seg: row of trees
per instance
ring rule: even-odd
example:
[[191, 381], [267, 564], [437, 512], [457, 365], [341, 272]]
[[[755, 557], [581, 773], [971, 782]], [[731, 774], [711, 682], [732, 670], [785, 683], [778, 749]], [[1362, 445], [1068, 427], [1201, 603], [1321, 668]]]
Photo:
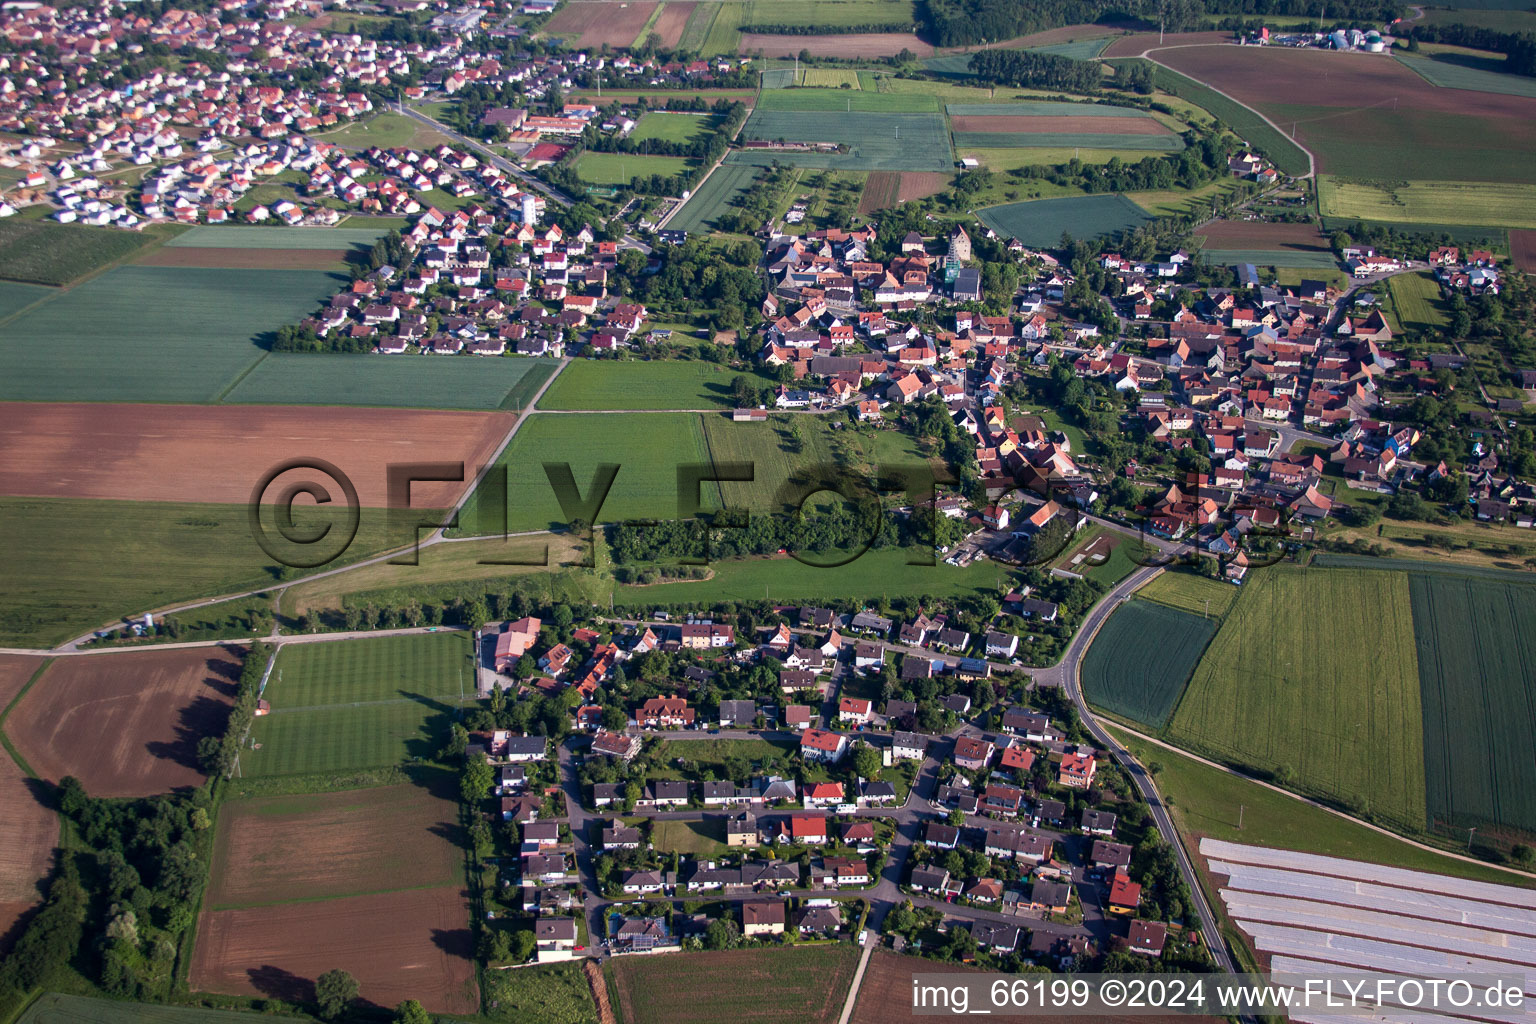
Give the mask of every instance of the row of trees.
[[1428, 23], [1413, 26], [1409, 33], [1411, 39], [1417, 42], [1449, 44], [1504, 53], [1507, 59], [1500, 70], [1527, 76], [1536, 76], [1536, 34], [1529, 32], [1504, 32], [1489, 28], [1459, 23]]

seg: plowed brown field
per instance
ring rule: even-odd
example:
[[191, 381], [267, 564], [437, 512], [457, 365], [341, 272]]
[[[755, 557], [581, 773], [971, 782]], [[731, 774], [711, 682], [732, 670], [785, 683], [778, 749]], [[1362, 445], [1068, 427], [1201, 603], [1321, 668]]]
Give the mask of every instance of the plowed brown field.
[[1517, 267], [1527, 273], [1536, 273], [1536, 230], [1510, 230], [1511, 258]]
[[315, 978], [334, 967], [347, 971], [360, 983], [360, 998], [377, 1006], [391, 1008], [412, 997], [433, 1013], [472, 1014], [480, 1008], [470, 955], [469, 906], [461, 886], [444, 887], [248, 909], [203, 912], [200, 920], [190, 979], [193, 990], [274, 998], [289, 1002], [312, 1001]]
[[615, 2], [611, 0], [572, 0], [545, 25], [543, 33], [563, 38], [581, 48], [590, 49], [607, 45], [613, 48], [627, 48], [633, 45], [657, 6], [657, 2]]
[[950, 118], [954, 132], [1062, 133], [1124, 134], [1137, 135], [1172, 135], [1168, 128], [1153, 118], [1135, 117], [1107, 117], [959, 115]]
[[97, 797], [141, 797], [202, 784], [204, 777], [196, 762], [196, 746], [200, 736], [218, 733], [224, 726], [242, 664], [244, 648], [232, 646], [197, 649], [119, 652], [57, 658], [11, 712], [4, 732], [40, 778], [55, 782], [70, 774], [80, 779], [88, 793]]
[[[1117, 39], [1103, 53], [1103, 57], [1122, 57], [1137, 56], [1145, 51], [1162, 47], [1183, 46], [1202, 44], [1229, 44], [1233, 37], [1231, 32], [1221, 31], [1198, 32], [1166, 34], [1160, 43], [1158, 33], [1137, 33]], [[1162, 61], [1165, 55], [1160, 53], [1156, 56]], [[1234, 50], [1241, 48], [1233, 46]]]
[[652, 30], [659, 35], [664, 47], [673, 48], [678, 45], [687, 22], [697, 4], [692, 0], [683, 0], [679, 2], [667, 1]]
[[215, 910], [450, 884], [462, 868], [462, 851], [455, 845], [457, 797], [447, 772], [427, 777], [438, 785], [403, 785], [312, 795], [268, 797], [227, 802], [220, 811], [208, 905]]
[[946, 189], [953, 176], [948, 172], [901, 172], [901, 181], [898, 196], [899, 203], [936, 194]]
[[1269, 249], [1303, 251], [1328, 251], [1328, 241], [1320, 235], [1315, 225], [1304, 223], [1280, 223], [1229, 221], [1214, 221], [1200, 228], [1199, 234], [1205, 237], [1204, 248], [1219, 250], [1256, 250]]
[[[29, 779], [7, 752], [0, 750], [0, 954], [9, 950], [18, 920], [40, 902], [38, 884], [50, 868], [58, 834], [56, 816], [41, 800], [34, 781]], [[0, 709], [8, 706], [45, 660], [41, 658], [14, 655], [0, 655]]]
[[74, 403], [0, 403], [0, 493], [12, 496], [244, 503], [267, 470], [296, 457], [317, 457], [333, 463], [353, 480], [364, 507], [385, 507], [387, 491], [386, 467], [391, 463], [465, 461], [465, 483], [417, 483], [410, 489], [413, 508], [451, 508], [516, 420], [513, 413], [247, 406], [195, 406]]

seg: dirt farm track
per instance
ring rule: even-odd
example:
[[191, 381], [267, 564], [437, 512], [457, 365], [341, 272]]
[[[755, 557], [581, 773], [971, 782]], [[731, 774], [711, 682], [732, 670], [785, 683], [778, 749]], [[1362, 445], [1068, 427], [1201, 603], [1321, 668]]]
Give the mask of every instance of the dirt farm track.
[[[38, 885], [50, 868], [58, 834], [57, 817], [39, 799], [34, 783], [5, 751], [0, 750], [0, 955], [9, 950], [18, 920], [40, 901]], [[8, 707], [43, 662], [41, 658], [0, 654], [0, 708]]]
[[202, 406], [0, 402], [0, 493], [10, 496], [233, 503], [245, 503], [262, 475], [281, 462], [300, 457], [317, 457], [333, 463], [352, 479], [364, 507], [384, 507], [387, 491], [386, 467], [391, 463], [465, 461], [465, 483], [419, 483], [412, 486], [412, 505], [421, 508], [451, 507], [512, 426], [516, 414], [505, 412], [455, 412], [273, 406]]
[[201, 649], [134, 651], [107, 655], [56, 659], [13, 709], [5, 724], [6, 735], [40, 778], [55, 782], [70, 774], [78, 777], [92, 797], [144, 797], [204, 782], [195, 757], [198, 737], [221, 732], [242, 666], [243, 648], [231, 646]]
[[334, 967], [346, 970], [358, 980], [362, 1000], [389, 1009], [408, 998], [418, 999], [429, 1012], [461, 1014], [475, 1013], [480, 1004], [470, 954], [469, 909], [461, 886], [443, 887], [228, 911], [204, 912], [199, 925], [190, 978], [192, 990], [277, 998], [289, 1002], [313, 1000], [315, 978]]

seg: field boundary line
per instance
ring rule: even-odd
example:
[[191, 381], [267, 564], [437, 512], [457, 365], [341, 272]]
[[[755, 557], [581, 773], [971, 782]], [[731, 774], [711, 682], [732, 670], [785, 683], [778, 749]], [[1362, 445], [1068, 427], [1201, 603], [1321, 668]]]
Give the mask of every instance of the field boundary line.
[[20, 281], [8, 278], [0, 278], [0, 283], [11, 283], [34, 287], [46, 288], [50, 290], [51, 294], [46, 295], [0, 319], [0, 329], [35, 309], [50, 303], [66, 294], [67, 288], [60, 286], [41, 285], [34, 282]]
[[875, 947], [875, 943], [869, 940], [867, 935], [863, 942], [863, 950], [842, 1009], [839, 1019], [838, 1024], [847, 1024], [853, 1012], [869, 960]]
[[1127, 726], [1114, 723], [1113, 727], [1131, 736], [1190, 759], [1206, 767], [1212, 768], [1326, 812], [1421, 850], [1473, 865], [1495, 869], [1536, 882], [1536, 872], [1530, 872], [1441, 849], [1418, 841], [1386, 828], [1356, 817], [1320, 802], [1252, 776]]
[[257, 358], [236, 375], [234, 379], [224, 388], [213, 396], [209, 404], [221, 405], [225, 403], [225, 398], [248, 376], [271, 355], [271, 350], [263, 350]]
[[10, 739], [4, 731], [4, 725], [14, 710], [52, 663], [53, 658], [45, 657], [42, 663], [34, 672], [28, 680], [0, 713], [0, 743], [16, 764], [29, 778], [38, 779], [37, 774], [26, 760], [12, 744]]

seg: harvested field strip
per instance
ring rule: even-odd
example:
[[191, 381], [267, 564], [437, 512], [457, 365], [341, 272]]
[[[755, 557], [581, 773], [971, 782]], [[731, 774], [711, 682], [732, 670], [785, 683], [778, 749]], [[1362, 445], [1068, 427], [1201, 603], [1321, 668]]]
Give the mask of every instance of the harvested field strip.
[[723, 163], [715, 169], [693, 194], [688, 201], [667, 223], [667, 227], [692, 233], [700, 231], [712, 225], [715, 218], [730, 208], [737, 198], [751, 189], [761, 173], [758, 167], [745, 164]]
[[[54, 813], [41, 797], [22, 765], [16, 763], [7, 751], [0, 750], [0, 953], [7, 952], [13, 929], [19, 919], [41, 901], [39, 886], [52, 864], [60, 827]], [[42, 658], [0, 654], [0, 715], [10, 706], [17, 696], [48, 662]]]
[[1148, 152], [1176, 152], [1185, 148], [1181, 137], [1171, 134], [1106, 134], [1070, 133], [960, 132], [954, 134], [954, 143], [957, 148], [1001, 149], [1006, 148], [1032, 148], [1055, 149], [1074, 147], [1094, 149], [1144, 150]]
[[1259, 248], [1293, 249], [1304, 251], [1328, 251], [1329, 243], [1311, 223], [1273, 223], [1250, 221], [1219, 220], [1208, 223], [1199, 229], [1202, 246], [1220, 249]]
[[1004, 117], [1015, 118], [1057, 117], [1136, 118], [1156, 122], [1151, 112], [1138, 108], [1086, 102], [1044, 101], [990, 104], [947, 104], [945, 110], [952, 118], [979, 117]]
[[954, 176], [947, 172], [902, 172], [898, 201], [904, 202], [937, 194], [946, 190]]
[[792, 1020], [800, 1024], [831, 1024], [837, 1020], [860, 953], [854, 946], [845, 943], [830, 946], [743, 950], [689, 955], [617, 958], [609, 965], [618, 995], [618, 1012], [626, 1024], [668, 1024], [681, 1020], [731, 1021], [752, 1024]]
[[614, 48], [630, 48], [641, 31], [649, 22], [657, 6], [656, 2], [613, 2], [609, 0], [572, 0], [544, 25], [543, 33], [563, 38], [582, 48], [598, 48], [604, 45]]
[[204, 911], [199, 923], [189, 982], [194, 990], [280, 999], [288, 1003], [313, 1002], [315, 977], [335, 967], [346, 971], [359, 981], [361, 998], [377, 1005], [392, 1006], [412, 997], [433, 1013], [473, 1014], [479, 1007], [470, 948], [469, 909], [460, 885], [441, 888], [343, 898], [321, 902], [223, 911]]
[[1380, 622], [1410, 622], [1409, 580], [1399, 572], [1275, 568], [1252, 576], [1203, 657], [1167, 730], [1171, 739], [1203, 754], [1287, 779], [1287, 785], [1413, 832], [1425, 828], [1424, 752], [1418, 660], [1406, 629], [1380, 629]]
[[73, 774], [92, 796], [113, 798], [148, 796], [202, 784], [205, 777], [199, 766], [196, 747], [200, 737], [223, 732], [244, 658], [244, 648], [234, 646], [184, 650], [138, 651], [56, 659], [6, 719], [6, 734], [39, 777], [55, 782]]
[[1096, 635], [1082, 663], [1081, 674], [1084, 697], [1103, 709], [1156, 729], [1163, 727], [1175, 708], [1189, 678], [1217, 627], [1217, 620], [1149, 601], [1133, 599], [1114, 612]]
[[1422, 687], [1426, 792], [1432, 823], [1457, 833], [1474, 826], [1490, 831], [1479, 838], [1525, 841], [1536, 832], [1536, 765], [1528, 754], [1536, 726], [1536, 587], [1497, 579], [1411, 573], [1410, 584], [1420, 683]]
[[271, 1020], [270, 1015], [218, 1009], [124, 1002], [118, 999], [102, 999], [46, 992], [30, 1005], [17, 1024], [256, 1024]]
[[1394, 53], [1395, 59], [1436, 87], [1494, 93], [1536, 99], [1536, 80], [1521, 75], [1491, 71], [1467, 66], [1453, 59], [1424, 57]]
[[[1031, 134], [1036, 133], [1089, 134], [1080, 131], [1081, 119], [1071, 116], [1044, 115], [1038, 116], [1031, 115], [1023, 116], [957, 115], [951, 114], [951, 128], [958, 133], [974, 132]], [[1099, 118], [1094, 121], [1092, 135], [1172, 135], [1168, 128], [1154, 118], [1117, 116]]]
[[219, 226], [213, 225], [196, 227], [166, 242], [167, 247], [262, 249], [301, 249], [344, 250], [360, 246], [369, 247], [386, 232], [368, 228], [273, 227]]
[[860, 215], [867, 215], [876, 211], [893, 207], [898, 203], [902, 179], [902, 172], [878, 171], [870, 174], [866, 181], [857, 210]]
[[1465, 181], [1356, 179], [1325, 175], [1319, 177], [1319, 208], [1324, 217], [1416, 223], [1451, 223], [1497, 227], [1536, 228], [1536, 186], [1528, 183], [1496, 183]]
[[1338, 260], [1327, 252], [1309, 252], [1278, 249], [1261, 249], [1233, 250], [1208, 249], [1201, 251], [1200, 258], [1209, 265], [1239, 266], [1245, 264], [1291, 268], [1314, 269], [1338, 269]]
[[457, 789], [453, 775], [444, 771], [422, 772], [422, 785], [391, 786], [312, 795], [267, 797], [227, 802], [220, 810], [211, 881], [206, 903], [210, 910], [223, 910], [448, 885], [462, 873], [462, 851], [457, 845]]
[[662, 47], [673, 48], [678, 46], [687, 25], [691, 20], [695, 8], [697, 4], [691, 0], [669, 0], [662, 4], [660, 13], [655, 16], [649, 32], [643, 32], [635, 41], [636, 46], [643, 46], [649, 34], [654, 33], [660, 37]]
[[199, 267], [233, 269], [281, 270], [325, 270], [342, 272], [348, 269], [348, 250], [254, 248], [250, 249], [194, 247], [159, 247], [133, 260], [134, 265], [158, 267]]

